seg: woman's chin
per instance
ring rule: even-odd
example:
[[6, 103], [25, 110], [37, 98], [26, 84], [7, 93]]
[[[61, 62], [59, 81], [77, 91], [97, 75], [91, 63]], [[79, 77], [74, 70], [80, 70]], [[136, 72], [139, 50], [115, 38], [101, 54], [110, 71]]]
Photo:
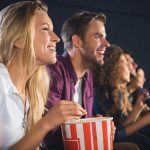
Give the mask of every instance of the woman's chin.
[[55, 64], [57, 60], [56, 58], [53, 58], [50, 63], [51, 64]]

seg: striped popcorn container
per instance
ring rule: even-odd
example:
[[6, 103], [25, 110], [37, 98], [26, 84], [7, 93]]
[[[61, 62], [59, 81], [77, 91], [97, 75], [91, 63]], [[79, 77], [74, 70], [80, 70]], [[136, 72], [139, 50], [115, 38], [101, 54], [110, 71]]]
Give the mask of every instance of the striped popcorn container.
[[113, 150], [112, 125], [112, 117], [98, 117], [94, 118], [88, 118], [77, 120], [71, 120], [62, 125], [61, 127], [63, 138], [65, 149], [66, 150]]

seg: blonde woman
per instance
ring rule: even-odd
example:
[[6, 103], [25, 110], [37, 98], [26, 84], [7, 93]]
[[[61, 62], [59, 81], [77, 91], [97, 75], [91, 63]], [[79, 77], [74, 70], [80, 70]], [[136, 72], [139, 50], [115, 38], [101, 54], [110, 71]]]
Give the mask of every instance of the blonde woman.
[[44, 106], [47, 98], [47, 94], [49, 87], [49, 79], [45, 65], [46, 64], [52, 64], [56, 62], [56, 45], [59, 41], [59, 39], [53, 31], [53, 26], [52, 22], [47, 13], [47, 6], [41, 1], [24, 1], [22, 2], [14, 3], [0, 11], [0, 149], [4, 150], [7, 149], [17, 150], [32, 149], [36, 149], [44, 137], [49, 131], [58, 126], [69, 119], [75, 118], [79, 118], [87, 112], [79, 105], [74, 102], [66, 101], [64, 100], [59, 103], [50, 110], [45, 117], [41, 118], [44, 111]]

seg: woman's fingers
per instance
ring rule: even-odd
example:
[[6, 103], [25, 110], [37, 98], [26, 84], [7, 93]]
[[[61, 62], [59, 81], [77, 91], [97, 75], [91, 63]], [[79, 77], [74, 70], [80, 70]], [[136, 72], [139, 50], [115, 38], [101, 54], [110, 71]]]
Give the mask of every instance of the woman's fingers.
[[104, 117], [100, 114], [97, 114], [96, 117]]
[[64, 108], [63, 107], [64, 111], [65, 111], [65, 110], [70, 112], [70, 115], [81, 115], [81, 116], [86, 114], [88, 112], [86, 110], [81, 107], [82, 106], [72, 101], [70, 101], [62, 100], [62, 104]]
[[53, 107], [52, 108], [49, 112], [49, 117], [55, 117], [55, 123], [56, 125], [54, 126], [59, 125], [69, 120], [70, 119], [79, 119], [84, 115], [87, 113], [86, 110], [81, 107], [82, 106], [72, 101], [71, 101], [62, 100]]

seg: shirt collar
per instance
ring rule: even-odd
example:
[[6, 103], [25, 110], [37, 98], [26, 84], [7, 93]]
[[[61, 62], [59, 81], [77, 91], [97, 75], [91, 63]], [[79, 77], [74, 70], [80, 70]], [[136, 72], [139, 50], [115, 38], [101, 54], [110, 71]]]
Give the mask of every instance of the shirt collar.
[[[67, 69], [70, 75], [71, 79], [74, 83], [77, 81], [77, 77], [72, 63], [71, 60], [69, 53], [66, 51], [65, 51], [62, 56], [65, 58], [66, 66]], [[85, 73], [85, 75], [83, 77], [84, 80], [88, 79], [87, 78], [87, 74], [89, 73]]]
[[17, 89], [14, 84], [13, 84], [7, 69], [5, 65], [1, 63], [0, 64], [0, 80], [2, 83], [0, 87], [1, 89], [2, 87], [2, 89], [6, 94], [19, 93]]

